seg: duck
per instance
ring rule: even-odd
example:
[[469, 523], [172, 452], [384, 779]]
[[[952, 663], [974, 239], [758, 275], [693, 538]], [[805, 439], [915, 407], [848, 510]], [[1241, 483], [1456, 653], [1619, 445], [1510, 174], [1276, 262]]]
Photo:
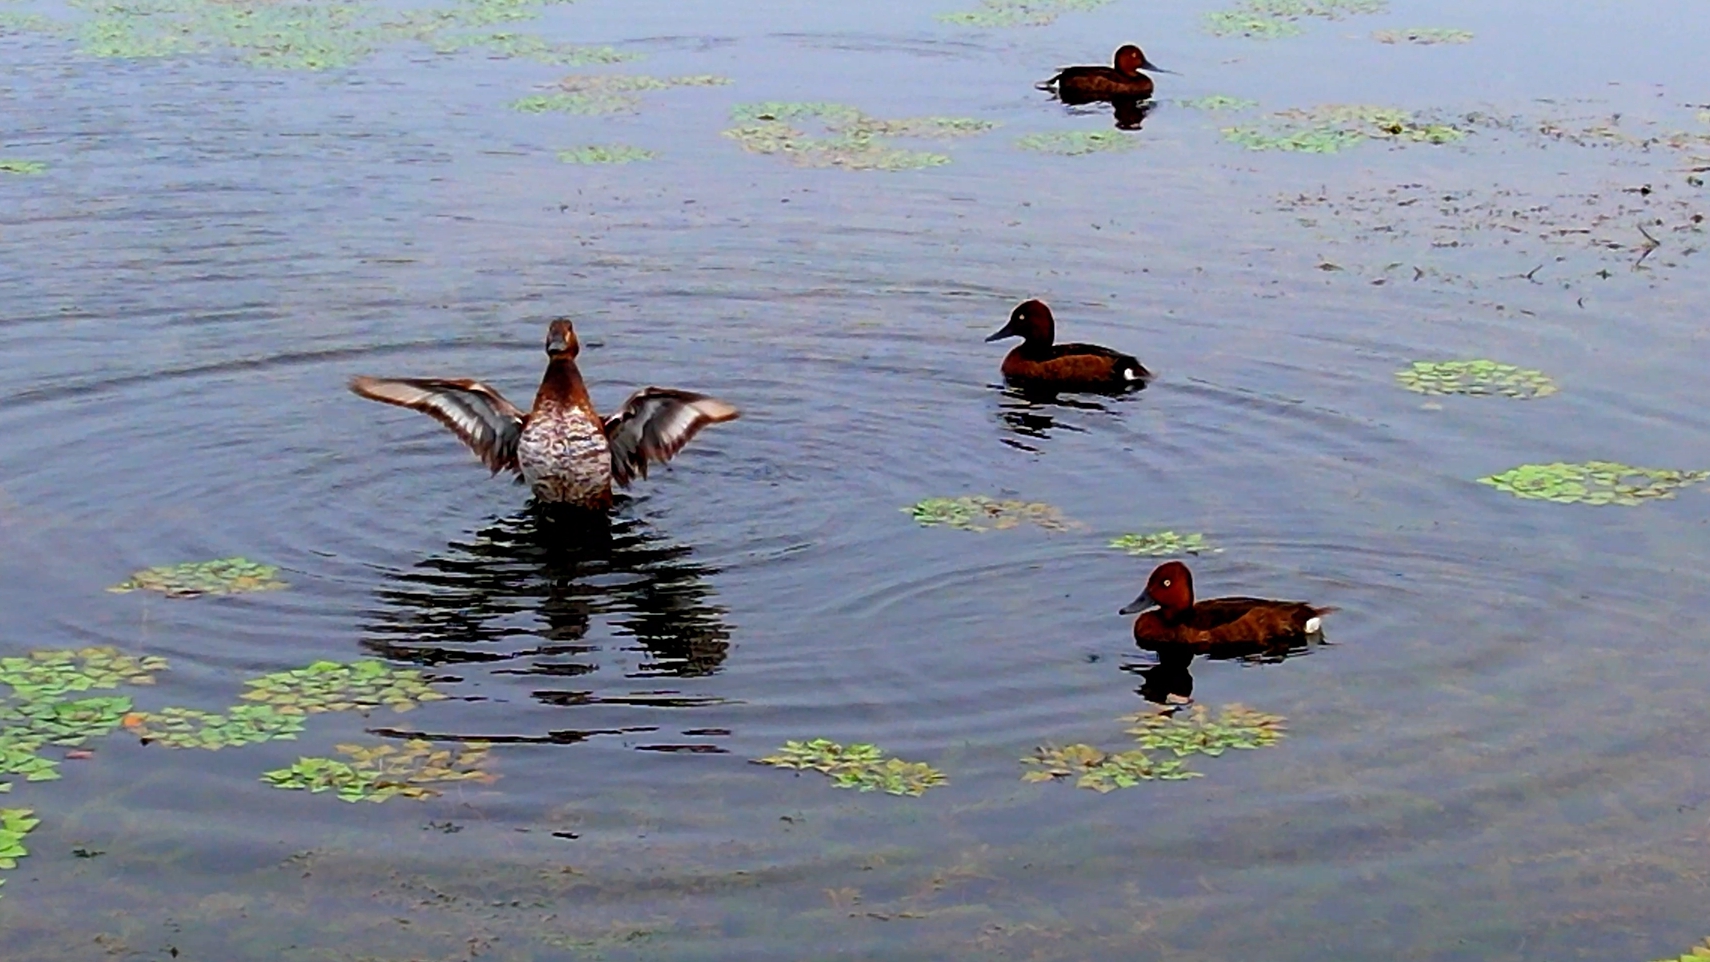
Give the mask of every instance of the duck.
[[1118, 612], [1124, 615], [1139, 613], [1132, 630], [1138, 648], [1159, 653], [1166, 663], [1184, 664], [1196, 654], [1231, 657], [1295, 646], [1304, 638], [1321, 634], [1323, 616], [1339, 609], [1289, 601], [1278, 601], [1246, 597], [1226, 597], [1195, 602], [1191, 573], [1185, 564], [1173, 560], [1155, 568], [1140, 596]]
[[578, 367], [579, 342], [570, 318], [551, 320], [544, 347], [549, 361], [530, 410], [523, 412], [490, 386], [472, 379], [353, 377], [348, 388], [358, 396], [423, 412], [450, 428], [496, 476], [502, 470], [514, 472], [539, 502], [602, 512], [609, 511], [613, 502], [612, 484], [626, 488], [636, 476], [646, 478], [649, 462], [666, 463], [705, 426], [738, 418], [738, 408], [717, 398], [675, 389], [647, 387], [633, 393], [616, 414], [602, 419], [596, 411]]
[[1114, 51], [1113, 66], [1072, 66], [1063, 68], [1054, 76], [1036, 85], [1040, 90], [1054, 90], [1065, 103], [1082, 103], [1092, 100], [1106, 100], [1118, 98], [1138, 101], [1153, 97], [1155, 86], [1153, 80], [1139, 71], [1143, 69], [1161, 73], [1174, 73], [1150, 63], [1140, 48], [1133, 44], [1125, 44]]
[[1153, 376], [1135, 357], [1101, 346], [1080, 343], [1054, 344], [1054, 317], [1049, 307], [1037, 298], [1020, 303], [1013, 311], [1006, 326], [985, 339], [988, 343], [1011, 337], [1023, 337], [1023, 343], [1010, 351], [1002, 363], [1001, 372], [1007, 381], [1015, 385], [1066, 389], [1121, 389], [1143, 385]]

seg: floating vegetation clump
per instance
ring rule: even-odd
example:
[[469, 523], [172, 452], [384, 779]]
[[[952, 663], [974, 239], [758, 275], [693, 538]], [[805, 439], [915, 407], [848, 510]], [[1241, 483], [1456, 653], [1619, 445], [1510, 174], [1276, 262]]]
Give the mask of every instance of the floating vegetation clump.
[[1309, 18], [1337, 20], [1354, 15], [1382, 12], [1387, 6], [1387, 0], [1243, 0], [1232, 8], [1207, 14], [1205, 20], [1207, 31], [1218, 36], [1238, 35], [1258, 39], [1272, 39], [1299, 34], [1304, 30], [1300, 21]]
[[1008, 27], [1049, 25], [1064, 13], [1097, 9], [1111, 0], [980, 0], [978, 6], [970, 10], [939, 14], [936, 19], [958, 25], [978, 27]]
[[1478, 481], [1522, 498], [1566, 503], [1637, 505], [1647, 500], [1673, 498], [1677, 490], [1710, 478], [1710, 471], [1641, 468], [1610, 461], [1591, 461], [1582, 463], [1556, 463], [1523, 465]]
[[857, 743], [846, 746], [822, 738], [809, 741], [787, 741], [779, 753], [755, 759], [755, 763], [800, 771], [807, 770], [818, 771], [830, 777], [836, 787], [855, 789], [862, 792], [881, 791], [893, 795], [919, 796], [930, 788], [947, 784], [947, 778], [939, 771], [924, 763], [889, 758], [874, 744]]
[[923, 527], [946, 526], [969, 531], [1004, 530], [1028, 523], [1052, 531], [1064, 531], [1076, 524], [1062, 516], [1057, 508], [1042, 502], [1025, 502], [1017, 500], [999, 500], [980, 495], [952, 498], [928, 498], [902, 509]]
[[132, 706], [126, 696], [96, 696], [68, 699], [63, 696], [131, 684], [153, 684], [153, 674], [167, 666], [162, 658], [129, 656], [107, 646], [73, 650], [44, 650], [0, 659], [0, 684], [9, 690], [0, 695], [0, 775], [16, 775], [32, 782], [59, 779], [58, 761], [40, 754], [46, 746], [75, 747], [116, 730]]
[[[32, 810], [20, 808], [0, 808], [0, 870], [15, 869], [18, 859], [28, 856], [28, 852], [23, 840], [39, 823]], [[4, 880], [0, 878], [0, 885], [4, 885]]]
[[1349, 148], [1369, 139], [1388, 140], [1394, 142], [1442, 144], [1458, 141], [1466, 136], [1464, 131], [1451, 125], [1432, 122], [1403, 109], [1366, 105], [1325, 105], [1312, 108], [1287, 110], [1274, 114], [1264, 123], [1223, 128], [1226, 139], [1252, 150], [1276, 150], [1316, 153], [1332, 153]]
[[279, 568], [238, 557], [201, 562], [194, 562], [148, 568], [136, 572], [127, 580], [106, 590], [119, 593], [141, 590], [159, 591], [171, 598], [192, 598], [207, 594], [219, 595], [282, 589], [288, 586], [276, 577]]
[[47, 165], [42, 162], [14, 159], [0, 158], [0, 173], [24, 176], [40, 175], [47, 170]]
[[1077, 786], [1104, 793], [1152, 780], [1180, 780], [1201, 777], [1201, 773], [1186, 770], [1179, 759], [1156, 759], [1140, 749], [1111, 754], [1088, 744], [1074, 744], [1066, 746], [1040, 746], [1033, 755], [1022, 759], [1023, 765], [1034, 766], [1022, 775], [1023, 781], [1038, 782], [1058, 780], [1075, 777]]
[[1544, 372], [1483, 359], [1462, 361], [1416, 362], [1395, 374], [1398, 383], [1407, 390], [1430, 395], [1460, 394], [1489, 396], [1496, 395], [1520, 399], [1538, 398], [1556, 393], [1558, 389], [1554, 381]]
[[54, 698], [72, 692], [117, 688], [122, 684], [145, 685], [154, 684], [153, 674], [166, 669], [166, 659], [149, 656], [139, 657], [127, 655], [111, 647], [99, 646], [73, 650], [39, 650], [26, 655], [0, 658], [0, 684], [10, 687], [14, 698], [31, 701]]
[[1141, 145], [1137, 138], [1119, 131], [1065, 131], [1059, 132], [1030, 134], [1019, 139], [1016, 144], [1021, 149], [1043, 153], [1067, 156], [1075, 156], [1104, 151], [1124, 151], [1133, 149]]
[[1233, 111], [1250, 109], [1258, 106], [1258, 101], [1222, 95], [1211, 95], [1194, 99], [1183, 99], [1175, 102], [1186, 108], [1215, 112], [1228, 110]]
[[1420, 45], [1451, 44], [1462, 44], [1470, 42], [1474, 39], [1474, 34], [1470, 31], [1446, 28], [1411, 28], [1402, 30], [1381, 30], [1373, 33], [1373, 39], [1386, 44], [1410, 43]]
[[611, 64], [637, 59], [638, 55], [621, 52], [609, 46], [589, 46], [549, 41], [534, 35], [509, 32], [455, 33], [435, 37], [433, 42], [437, 52], [451, 53], [472, 49], [480, 49], [495, 57], [507, 59], [523, 59], [562, 66], [585, 66]]
[[183, 749], [217, 750], [227, 747], [238, 747], [277, 739], [292, 740], [305, 726], [304, 715], [295, 713], [289, 714], [271, 705], [236, 705], [224, 714], [185, 708], [171, 707], [151, 712], [131, 712], [122, 719], [125, 727], [145, 743]]
[[1127, 533], [1111, 540], [1109, 546], [1135, 556], [1157, 557], [1183, 554], [1220, 553], [1223, 549], [1213, 547], [1207, 543], [1203, 535], [1199, 533], [1179, 534], [1173, 531], [1163, 531], [1147, 534]]
[[530, 96], [513, 102], [512, 109], [526, 113], [556, 112], [583, 115], [611, 114], [638, 109], [641, 103], [640, 93], [689, 86], [717, 86], [733, 83], [729, 78], [711, 75], [701, 75], [660, 78], [643, 75], [577, 75], [564, 78], [557, 84], [558, 90], [549, 94]]
[[557, 159], [565, 163], [588, 165], [603, 164], [625, 164], [651, 160], [658, 156], [653, 151], [626, 145], [592, 145], [558, 152]]
[[1703, 943], [1693, 947], [1683, 954], [1674, 958], [1658, 960], [1656, 962], [1710, 962], [1710, 939], [1706, 939]]
[[441, 794], [430, 785], [467, 781], [491, 783], [497, 778], [485, 769], [490, 745], [473, 741], [457, 749], [438, 749], [428, 740], [409, 740], [401, 746], [388, 745], [366, 746], [351, 744], [336, 745], [334, 749], [351, 760], [347, 762], [325, 757], [301, 757], [292, 766], [263, 773], [262, 780], [277, 788], [317, 793], [331, 791], [346, 802], [368, 801], [378, 803], [397, 796], [424, 799]]
[[1178, 757], [1197, 753], [1215, 757], [1230, 749], [1254, 749], [1274, 744], [1285, 736], [1285, 720], [1281, 716], [1264, 713], [1236, 704], [1227, 705], [1214, 719], [1205, 705], [1195, 705], [1187, 716], [1162, 711], [1142, 712], [1122, 719], [1136, 724], [1128, 730], [1144, 749], [1169, 750]]
[[[849, 105], [823, 102], [768, 102], [735, 106], [731, 118], [739, 125], [723, 133], [751, 153], [780, 156], [801, 167], [899, 171], [945, 165], [951, 161], [947, 155], [891, 147], [885, 141], [889, 139], [949, 139], [978, 135], [997, 126], [993, 123], [966, 118], [924, 117], [887, 120], [872, 117]], [[824, 136], [811, 136], [791, 123], [814, 120], [827, 131]]]

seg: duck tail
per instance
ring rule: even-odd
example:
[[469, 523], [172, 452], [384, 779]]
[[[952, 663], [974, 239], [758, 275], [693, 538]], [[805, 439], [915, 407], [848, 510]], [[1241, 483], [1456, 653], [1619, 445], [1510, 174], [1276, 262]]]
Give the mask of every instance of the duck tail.
[[1059, 73], [1045, 80], [1039, 82], [1035, 84], [1036, 89], [1044, 91], [1054, 91], [1062, 75], [1060, 71]]

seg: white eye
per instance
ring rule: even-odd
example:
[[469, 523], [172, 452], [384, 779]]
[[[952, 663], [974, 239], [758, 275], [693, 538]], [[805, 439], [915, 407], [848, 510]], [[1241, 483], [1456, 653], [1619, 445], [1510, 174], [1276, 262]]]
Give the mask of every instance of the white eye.
[[1169, 587], [1172, 583], [1170, 579], [1165, 579], [1162, 583], [1162, 587]]

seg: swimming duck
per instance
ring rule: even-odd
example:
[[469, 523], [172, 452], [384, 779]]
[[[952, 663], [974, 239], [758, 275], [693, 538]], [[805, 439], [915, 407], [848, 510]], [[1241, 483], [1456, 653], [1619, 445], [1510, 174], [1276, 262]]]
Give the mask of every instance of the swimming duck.
[[1063, 68], [1054, 76], [1036, 85], [1038, 89], [1055, 91], [1064, 103], [1082, 103], [1092, 100], [1105, 100], [1116, 98], [1145, 100], [1154, 94], [1154, 81], [1140, 71], [1144, 69], [1156, 72], [1173, 73], [1149, 62], [1140, 48], [1132, 44], [1125, 44], [1115, 51], [1112, 67], [1096, 66], [1074, 66]]
[[1137, 646], [1179, 660], [1183, 655], [1206, 654], [1227, 656], [1288, 646], [1306, 636], [1320, 634], [1323, 616], [1338, 609], [1294, 602], [1232, 597], [1195, 602], [1191, 574], [1184, 564], [1172, 561], [1155, 568], [1143, 593], [1118, 613], [1126, 615], [1142, 611], [1133, 628]]
[[1054, 387], [1065, 389], [1085, 388], [1108, 389], [1141, 385], [1152, 375], [1136, 358], [1104, 347], [1078, 343], [1054, 345], [1054, 318], [1048, 306], [1038, 299], [1022, 302], [1014, 309], [1005, 327], [985, 339], [989, 342], [1019, 336], [1025, 340], [1005, 357], [1001, 369], [1006, 380], [1019, 385]]
[[684, 391], [647, 386], [631, 395], [617, 414], [602, 420], [595, 410], [575, 361], [580, 345], [569, 319], [552, 320], [544, 348], [550, 360], [530, 411], [522, 412], [491, 387], [475, 380], [427, 378], [389, 379], [361, 376], [351, 379], [350, 390], [363, 397], [413, 409], [434, 417], [457, 434], [495, 475], [502, 469], [516, 472], [540, 501], [605, 512], [612, 504], [611, 484], [626, 487], [637, 474], [645, 478], [650, 461], [663, 463], [673, 457], [702, 427], [738, 418], [738, 409], [722, 400]]

